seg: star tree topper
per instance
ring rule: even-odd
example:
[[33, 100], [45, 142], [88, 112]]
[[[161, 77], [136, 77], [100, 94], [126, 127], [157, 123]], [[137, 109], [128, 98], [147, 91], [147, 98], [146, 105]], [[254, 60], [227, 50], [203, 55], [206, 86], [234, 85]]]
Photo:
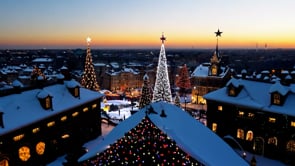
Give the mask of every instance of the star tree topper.
[[164, 41], [166, 40], [166, 37], [164, 37], [164, 33], [162, 33], [162, 37], [160, 39], [164, 45]]
[[218, 31], [216, 33], [215, 31], [216, 37], [220, 36], [221, 38], [221, 34], [224, 32], [221, 32], [218, 28]]
[[91, 40], [91, 38], [89, 37], [86, 38], [87, 44], [90, 44]]

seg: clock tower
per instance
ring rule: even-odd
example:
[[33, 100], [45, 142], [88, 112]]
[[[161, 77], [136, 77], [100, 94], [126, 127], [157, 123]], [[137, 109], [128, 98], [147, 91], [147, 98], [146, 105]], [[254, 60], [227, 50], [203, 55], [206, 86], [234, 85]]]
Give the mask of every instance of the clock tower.
[[218, 44], [218, 37], [221, 37], [222, 32], [218, 29], [218, 30], [219, 31], [215, 32], [217, 40], [216, 49], [213, 55], [210, 60], [210, 64], [211, 62], [208, 75], [211, 76], [218, 76], [220, 73], [221, 72], [220, 67], [221, 56], [219, 55]]

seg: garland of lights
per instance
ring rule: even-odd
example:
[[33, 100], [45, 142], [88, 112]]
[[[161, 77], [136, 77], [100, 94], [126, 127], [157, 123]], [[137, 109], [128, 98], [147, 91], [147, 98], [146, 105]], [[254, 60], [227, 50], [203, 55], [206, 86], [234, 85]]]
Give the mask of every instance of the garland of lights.
[[136, 127], [132, 129], [128, 132], [121, 138], [111, 145], [105, 150], [93, 158], [82, 164], [86, 165], [160, 165], [203, 165], [179, 148], [176, 143], [163, 132], [152, 123], [150, 119], [146, 116]]

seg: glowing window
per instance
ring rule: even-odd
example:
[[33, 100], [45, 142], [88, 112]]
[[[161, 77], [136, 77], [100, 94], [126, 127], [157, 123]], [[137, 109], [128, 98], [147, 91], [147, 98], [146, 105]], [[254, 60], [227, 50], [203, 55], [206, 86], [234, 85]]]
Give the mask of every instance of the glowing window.
[[60, 137], [63, 139], [65, 139], [70, 137], [70, 135], [69, 134], [65, 134]]
[[4, 159], [0, 160], [0, 166], [9, 166], [8, 160], [7, 159]]
[[280, 95], [278, 94], [274, 94], [273, 97], [273, 104], [281, 105], [279, 104], [281, 104]]
[[291, 121], [291, 126], [294, 127], [295, 127], [295, 121]]
[[93, 109], [97, 107], [97, 104], [93, 104], [92, 106], [92, 110]]
[[255, 114], [254, 116], [254, 113], [248, 113], [248, 117], [250, 118], [254, 118]]
[[223, 107], [222, 106], [218, 106], [218, 111], [222, 111], [223, 109]]
[[271, 123], [275, 123], [276, 121], [276, 119], [271, 117], [269, 117], [269, 122]]
[[55, 121], [54, 121], [47, 123], [47, 127], [51, 127], [55, 125]]
[[244, 139], [244, 130], [242, 129], [237, 129], [237, 138], [242, 139]]
[[290, 140], [290, 142], [289, 140], [286, 147], [287, 151], [291, 152], [295, 152], [295, 141], [294, 140]]
[[244, 116], [244, 112], [243, 111], [239, 111], [238, 114], [240, 117]]
[[79, 96], [79, 89], [78, 88], [74, 88], [74, 96], [77, 97]]
[[40, 128], [35, 128], [31, 131], [34, 133], [36, 133], [40, 131]]
[[42, 142], [37, 143], [36, 146], [36, 151], [38, 155], [43, 155], [45, 151], [45, 143], [41, 141]]
[[278, 141], [276, 137], [272, 137], [268, 139], [268, 144], [272, 144], [277, 146], [277, 143]]
[[212, 131], [215, 132], [217, 131], [217, 123], [212, 123]]
[[230, 88], [229, 93], [230, 96], [235, 96], [235, 90], [232, 86], [232, 88]]
[[51, 98], [49, 97], [48, 96], [45, 100], [45, 108], [47, 109], [51, 108]]
[[60, 120], [62, 121], [66, 121], [67, 120], [67, 116], [63, 116], [63, 118], [62, 116]]
[[75, 112], [71, 115], [74, 117], [78, 116], [79, 112]]
[[18, 155], [19, 153], [19, 157], [22, 161], [26, 161], [31, 157], [30, 153], [30, 151], [29, 147], [25, 146], [21, 146], [23, 147], [19, 148], [18, 153], [19, 151]]
[[253, 132], [252, 131], [248, 131], [246, 137], [247, 142], [248, 141], [252, 141], [253, 139]]
[[22, 139], [24, 136], [24, 134], [19, 134], [21, 135], [18, 135], [14, 137], [13, 138], [14, 141], [18, 141]]
[[88, 107], [85, 107], [83, 110], [83, 112], [87, 112], [89, 110]]

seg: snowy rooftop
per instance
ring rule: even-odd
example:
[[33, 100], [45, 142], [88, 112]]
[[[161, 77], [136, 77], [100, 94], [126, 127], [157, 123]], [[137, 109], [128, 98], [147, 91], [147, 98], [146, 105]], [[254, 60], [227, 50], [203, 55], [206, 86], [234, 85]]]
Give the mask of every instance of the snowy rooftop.
[[[188, 114], [178, 107], [174, 105], [163, 102], [158, 102], [150, 104], [157, 113], [158, 114], [148, 114], [148, 116], [151, 120], [158, 128], [166, 133], [171, 139], [175, 140], [176, 144], [183, 150], [191, 156], [202, 163], [206, 165], [241, 165], [250, 165], [244, 160], [229, 146], [219, 137], [204, 125], [197, 121]], [[136, 126], [146, 116], [145, 112], [146, 108], [144, 108], [133, 115], [129, 118], [122, 122], [109, 133], [102, 141], [91, 147], [87, 147], [89, 151], [79, 159], [80, 162], [91, 158], [95, 156], [99, 153], [107, 149], [109, 145], [113, 143], [117, 140], [123, 137], [125, 133], [126, 133]], [[164, 118], [160, 116], [162, 110], [164, 110], [167, 116]]]
[[[201, 64], [195, 68], [195, 69], [191, 75], [193, 77], [208, 77], [209, 75], [209, 73], [210, 63], [205, 63]], [[219, 77], [221, 77], [225, 76], [228, 71], [229, 73], [229, 69], [224, 67], [221, 67], [222, 72], [220, 73]]]
[[[242, 89], [240, 93], [235, 97], [229, 96], [227, 93], [227, 87], [224, 87], [218, 90], [209, 93], [204, 96], [205, 99], [213, 100], [215, 101], [229, 103], [259, 110], [278, 113], [293, 116], [295, 116], [295, 112], [293, 111], [295, 107], [295, 93], [294, 95], [295, 89], [294, 83], [289, 86], [284, 86], [277, 82], [275, 84], [255, 81], [240, 79], [231, 78], [227, 85], [231, 83], [234, 85], [241, 85]], [[274, 105], [271, 104], [271, 92], [277, 92], [283, 95], [287, 96], [285, 101], [282, 106]]]
[[[89, 90], [84, 88], [80, 88], [80, 98], [76, 98], [72, 96], [69, 92], [67, 88], [64, 84], [57, 84], [55, 85], [49, 86], [42, 89], [37, 89], [21, 92], [23, 93], [8, 95], [9, 96], [0, 97], [0, 112], [4, 112], [3, 116], [4, 128], [0, 128], [0, 135], [7, 133], [20, 128], [24, 126], [29, 125], [38, 121], [62, 112], [69, 109], [82, 104], [86, 102], [92, 101], [103, 96], [101, 93]], [[44, 110], [40, 104], [38, 98], [38, 94], [42, 96], [45, 92], [53, 97], [52, 100], [53, 110]], [[75, 81], [65, 81], [65, 84], [76, 84]]]

